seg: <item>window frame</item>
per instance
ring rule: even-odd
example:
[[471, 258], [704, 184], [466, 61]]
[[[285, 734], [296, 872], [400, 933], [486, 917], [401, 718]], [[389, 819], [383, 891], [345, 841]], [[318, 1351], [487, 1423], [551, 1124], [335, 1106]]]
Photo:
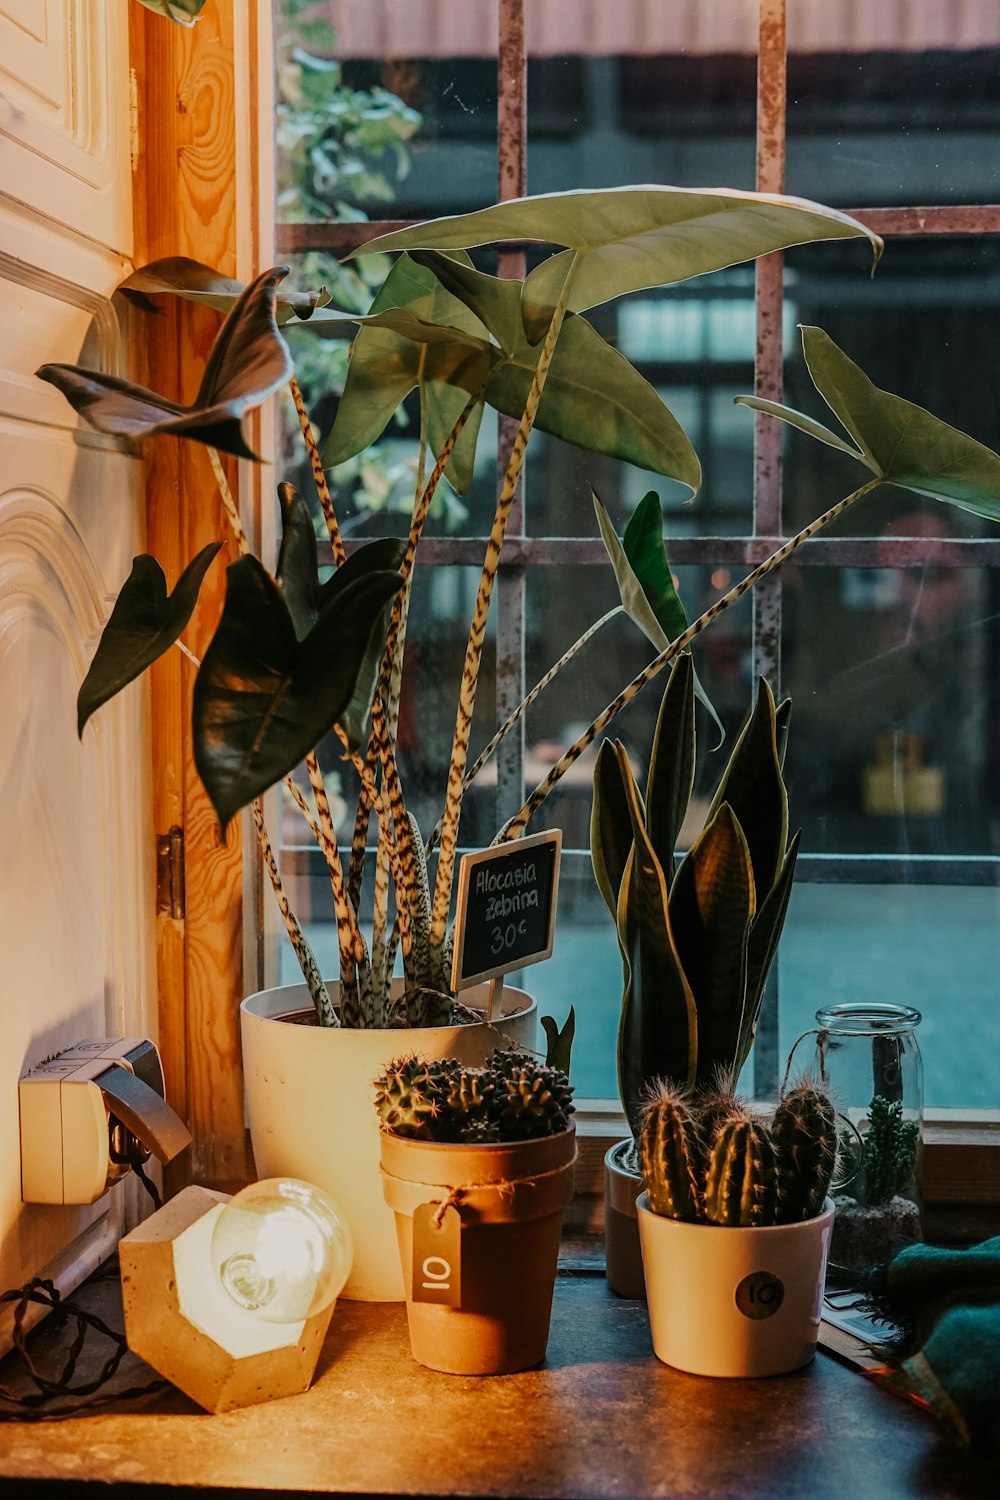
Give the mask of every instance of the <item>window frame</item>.
[[[530, 569], [545, 564], [606, 567], [606, 553], [600, 539], [528, 536], [523, 492], [512, 510], [497, 584], [498, 712], [503, 717], [525, 696], [525, 582]], [[925, 1195], [929, 1203], [983, 1206], [1000, 1203], [1000, 1111], [928, 1110], [925, 1140]], [[755, 413], [752, 526], [746, 535], [682, 537], [670, 542], [673, 564], [754, 565], [788, 539], [783, 530], [782, 425]], [[787, 0], [758, 0], [756, 135], [756, 190], [779, 194], [784, 191], [786, 143]], [[527, 193], [527, 62], [524, 0], [498, 0], [498, 201]], [[913, 858], [877, 855], [800, 857], [796, 880], [883, 882], [916, 877], [923, 883], [994, 884], [1000, 876], [1000, 859], [942, 855]], [[1000, 205], [934, 205], [845, 210], [887, 240], [910, 236], [1000, 235]], [[755, 263], [756, 352], [753, 384], [757, 395], [779, 403], [784, 396], [782, 323], [784, 255], [776, 251]], [[922, 566], [926, 558], [926, 540], [817, 536], [803, 551], [800, 562], [816, 567]], [[600, 1200], [603, 1151], [628, 1132], [621, 1109], [611, 1100], [581, 1100], [578, 1116], [581, 1153], [578, 1181], [584, 1201]], [[315, 249], [343, 256], [380, 234], [416, 221], [384, 218], [361, 223], [276, 224], [276, 246], [280, 257]], [[752, 672], [780, 685], [783, 579], [779, 569], [752, 591]], [[770, 976], [753, 1055], [755, 1092], [772, 1094], [779, 1080], [777, 965]], [[502, 746], [498, 757], [497, 826], [521, 806], [526, 751], [523, 722]], [[935, 566], [1000, 568], [1000, 540], [988, 538], [933, 539]], [[485, 537], [440, 538], [422, 541], [418, 562], [424, 566], [481, 566]], [[524, 275], [524, 250], [512, 246], [500, 255], [500, 275]], [[517, 423], [501, 417], [499, 443], [500, 475]]]

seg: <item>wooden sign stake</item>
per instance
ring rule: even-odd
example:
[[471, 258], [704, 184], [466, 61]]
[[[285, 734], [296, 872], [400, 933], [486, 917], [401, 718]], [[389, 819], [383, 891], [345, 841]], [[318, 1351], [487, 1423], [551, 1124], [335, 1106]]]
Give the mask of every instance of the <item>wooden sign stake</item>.
[[504, 980], [504, 976], [500, 974], [491, 979], [490, 984], [486, 1018], [488, 1022], [492, 1022], [500, 1015], [502, 1008], [502, 995]]

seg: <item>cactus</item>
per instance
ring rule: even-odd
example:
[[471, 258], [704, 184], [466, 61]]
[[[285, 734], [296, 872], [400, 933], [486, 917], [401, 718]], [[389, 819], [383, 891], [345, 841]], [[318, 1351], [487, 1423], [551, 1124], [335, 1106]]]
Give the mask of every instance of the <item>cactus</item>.
[[661, 1079], [655, 1084], [645, 1105], [640, 1140], [640, 1167], [653, 1211], [662, 1216], [681, 1220], [696, 1221], [702, 1219], [703, 1191], [701, 1178], [704, 1147], [698, 1123], [683, 1094]]
[[884, 1204], [911, 1185], [915, 1174], [919, 1142], [919, 1127], [915, 1121], [903, 1119], [901, 1101], [890, 1101], [878, 1093], [872, 1099], [869, 1108], [869, 1127], [864, 1136], [863, 1149], [857, 1180], [857, 1194], [860, 1201], [871, 1206]]
[[713, 1224], [748, 1227], [774, 1224], [777, 1192], [777, 1157], [774, 1144], [766, 1126], [747, 1112], [734, 1111], [734, 1116], [720, 1124], [707, 1163], [705, 1193], [705, 1220]]
[[643, 1111], [640, 1134], [640, 1162], [651, 1209], [662, 1216], [723, 1226], [766, 1226], [800, 1221], [820, 1214], [829, 1186], [837, 1150], [833, 1106], [822, 1086], [802, 1082], [782, 1097], [770, 1127], [727, 1087], [700, 1094], [682, 1092], [661, 1079], [650, 1089]]
[[564, 1072], [546, 1066], [525, 1053], [496, 1051], [485, 1068], [466, 1067], [452, 1059], [427, 1063], [413, 1056], [395, 1060], [375, 1082], [376, 1106], [383, 1129], [395, 1135], [426, 1140], [467, 1144], [523, 1140], [556, 1134], [567, 1129], [572, 1111], [572, 1088]]
[[827, 1091], [805, 1080], [787, 1092], [776, 1109], [770, 1130], [777, 1150], [777, 1223], [789, 1223], [811, 1218], [820, 1212], [830, 1184], [837, 1152], [836, 1115]]

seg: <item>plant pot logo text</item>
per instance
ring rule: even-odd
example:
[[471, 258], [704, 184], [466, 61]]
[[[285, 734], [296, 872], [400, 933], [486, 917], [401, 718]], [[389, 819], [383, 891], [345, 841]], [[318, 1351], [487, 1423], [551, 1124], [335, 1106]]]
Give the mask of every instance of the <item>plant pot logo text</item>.
[[766, 1272], [755, 1272], [743, 1278], [736, 1288], [735, 1299], [738, 1309], [750, 1319], [758, 1320], [770, 1317], [777, 1311], [783, 1301], [784, 1291], [782, 1280]]

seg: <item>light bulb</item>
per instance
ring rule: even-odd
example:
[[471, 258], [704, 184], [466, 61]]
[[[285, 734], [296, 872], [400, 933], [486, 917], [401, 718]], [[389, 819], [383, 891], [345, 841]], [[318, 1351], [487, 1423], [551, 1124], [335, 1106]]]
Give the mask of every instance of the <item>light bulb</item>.
[[289, 1178], [269, 1178], [250, 1186], [235, 1195], [219, 1216], [212, 1233], [211, 1262], [224, 1289], [237, 1305], [268, 1323], [298, 1323], [327, 1307], [339, 1294], [349, 1274], [353, 1256], [351, 1233], [342, 1210], [328, 1194], [307, 1182]]

